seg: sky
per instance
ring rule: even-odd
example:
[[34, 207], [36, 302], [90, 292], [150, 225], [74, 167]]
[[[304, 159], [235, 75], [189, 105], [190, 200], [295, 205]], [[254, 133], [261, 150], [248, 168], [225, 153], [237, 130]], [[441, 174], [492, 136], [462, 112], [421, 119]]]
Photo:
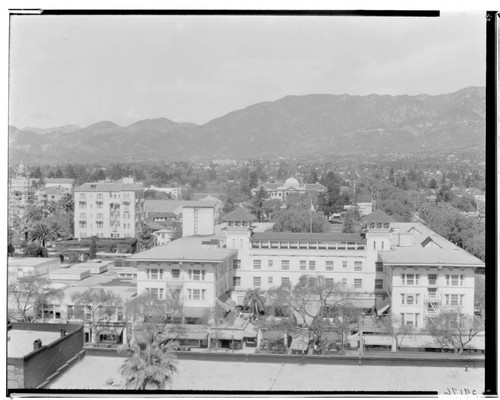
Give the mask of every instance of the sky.
[[373, 93], [395, 95], [438, 94], [454, 92], [467, 86], [485, 86], [485, 23], [484, 12], [443, 12], [439, 18], [421, 18], [249, 16], [111, 16], [15, 15], [10, 18], [9, 124], [18, 128], [33, 127], [45, 128], [73, 124], [83, 127], [105, 119], [126, 126], [138, 120], [163, 117], [176, 121], [202, 124], [236, 110], [264, 101], [273, 101], [285, 96], [319, 93], [365, 95]]

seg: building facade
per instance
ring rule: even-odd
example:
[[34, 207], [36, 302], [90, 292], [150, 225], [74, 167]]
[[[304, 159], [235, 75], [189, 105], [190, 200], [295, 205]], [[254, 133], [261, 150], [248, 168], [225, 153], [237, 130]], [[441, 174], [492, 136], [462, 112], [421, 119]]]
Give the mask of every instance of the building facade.
[[144, 191], [142, 183], [135, 183], [132, 178], [124, 178], [116, 182], [94, 183], [86, 183], [74, 189], [74, 229], [76, 238], [82, 238], [94, 236], [101, 237], [134, 237], [142, 230], [144, 215]]
[[290, 177], [283, 183], [269, 183], [267, 182], [251, 190], [253, 195], [254, 195], [262, 188], [271, 199], [278, 199], [285, 202], [288, 196], [310, 196], [314, 198], [321, 193], [326, 192], [326, 187], [317, 182], [316, 183], [306, 184], [299, 182], [295, 177]]

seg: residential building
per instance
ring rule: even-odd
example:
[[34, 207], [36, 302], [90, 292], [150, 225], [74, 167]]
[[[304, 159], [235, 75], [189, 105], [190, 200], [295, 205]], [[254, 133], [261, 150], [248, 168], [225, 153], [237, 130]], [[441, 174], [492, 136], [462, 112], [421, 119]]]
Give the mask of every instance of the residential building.
[[20, 164], [16, 169], [15, 176], [10, 179], [9, 184], [8, 207], [9, 225], [12, 225], [13, 221], [22, 218], [26, 212], [28, 205], [35, 202], [35, 191], [34, 182], [38, 180], [27, 177], [27, 170], [24, 164]]
[[182, 188], [180, 187], [157, 187], [153, 185], [152, 185], [145, 190], [151, 191], [155, 191], [168, 194], [170, 195], [172, 199], [177, 200], [181, 199], [182, 197]]
[[143, 184], [139, 182], [135, 183], [133, 178], [124, 178], [115, 182], [86, 183], [74, 189], [74, 201], [75, 205], [74, 222], [75, 238], [82, 238], [94, 236], [101, 237], [134, 237], [142, 230], [144, 217], [144, 193]]
[[173, 292], [183, 305], [183, 314], [187, 321], [194, 321], [207, 324], [211, 309], [216, 305], [216, 299], [222, 296], [232, 288], [233, 264], [238, 251], [221, 247], [219, 239], [212, 236], [192, 236], [178, 239], [164, 246], [159, 246], [131, 256], [129, 260], [134, 261], [137, 268], [137, 288], [138, 294], [147, 293], [160, 299], [164, 299]]
[[306, 184], [299, 182], [295, 177], [291, 177], [282, 183], [271, 183], [267, 182], [251, 190], [253, 195], [254, 195], [262, 188], [271, 199], [278, 199], [284, 202], [288, 196], [311, 196], [312, 198], [316, 198], [318, 194], [326, 192], [327, 188], [318, 182], [314, 183], [306, 183]]

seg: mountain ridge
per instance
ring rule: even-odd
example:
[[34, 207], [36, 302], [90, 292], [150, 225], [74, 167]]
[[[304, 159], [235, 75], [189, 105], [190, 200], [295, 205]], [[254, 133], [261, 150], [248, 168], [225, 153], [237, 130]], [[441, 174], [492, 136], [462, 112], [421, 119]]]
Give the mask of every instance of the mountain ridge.
[[[388, 151], [420, 151], [433, 148], [455, 148], [484, 145], [485, 119], [485, 87], [468, 87], [452, 93], [440, 95], [383, 95], [373, 94], [362, 96], [323, 94], [287, 95], [277, 100], [257, 103], [225, 114], [200, 125], [188, 122], [176, 122], [164, 117], [137, 121], [124, 127], [110, 121], [100, 121], [70, 133], [57, 131], [38, 133], [9, 126], [9, 154], [13, 161], [30, 158], [37, 162], [65, 162], [70, 160], [81, 162], [108, 162], [160, 159], [164, 160], [224, 158], [245, 159], [262, 155], [290, 157], [301, 155], [318, 155]], [[71, 143], [63, 138], [71, 135]]]

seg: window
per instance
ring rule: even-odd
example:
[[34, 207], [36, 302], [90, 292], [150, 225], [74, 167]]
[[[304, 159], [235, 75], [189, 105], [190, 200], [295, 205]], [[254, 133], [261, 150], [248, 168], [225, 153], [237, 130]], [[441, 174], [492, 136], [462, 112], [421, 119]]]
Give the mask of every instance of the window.
[[376, 268], [376, 272], [383, 272], [383, 263], [381, 262], [376, 262], [375, 264]]
[[98, 229], [102, 229], [103, 227], [103, 223], [102, 221], [98, 221], [97, 220], [96, 225]]
[[191, 300], [192, 300], [192, 291], [191, 289], [187, 289], [188, 295], [188, 299]]
[[465, 276], [464, 275], [460, 275], [460, 286], [463, 286], [464, 284], [464, 280]]
[[200, 300], [201, 298], [201, 296], [200, 289], [193, 289], [193, 300]]
[[458, 298], [459, 300], [459, 298], [458, 294], [451, 294], [451, 298], [450, 305], [457, 306], [459, 303]]
[[459, 284], [459, 276], [457, 275], [452, 275], [451, 278], [451, 286], [458, 286]]
[[273, 268], [273, 261], [274, 260], [270, 259], [268, 261], [268, 268]]
[[85, 208], [87, 207], [87, 203], [84, 201], [80, 201], [79, 204], [79, 208]]
[[207, 290], [203, 289], [201, 291], [201, 300], [205, 300], [205, 297], [206, 291]]
[[461, 278], [460, 281], [461, 281], [460, 284], [463, 285], [463, 275], [459, 276], [460, 275], [446, 275], [446, 285], [449, 286], [459, 286], [459, 278]]
[[406, 277], [406, 285], [414, 285], [415, 283], [415, 278], [414, 274], [407, 274]]
[[237, 259], [233, 260], [233, 269], [241, 269], [241, 260], [235, 260]]
[[342, 278], [342, 285], [345, 285], [343, 286], [347, 285], [347, 278]]
[[347, 261], [342, 261], [342, 266], [343, 268], [347, 268]]
[[437, 283], [437, 274], [429, 274], [428, 277], [428, 284], [431, 285], [436, 285]]
[[288, 277], [282, 277], [281, 280], [281, 285], [284, 286], [289, 286], [290, 284], [290, 278]]
[[86, 197], [85, 193], [80, 193], [80, 197], [79, 195], [80, 200], [85, 200], [86, 198]]
[[362, 279], [354, 279], [354, 288], [362, 288]]
[[164, 298], [164, 290], [165, 289], [161, 288], [159, 290], [159, 297], [157, 298], [162, 299]]
[[273, 284], [273, 277], [268, 277], [268, 284], [271, 285]]
[[414, 303], [414, 296], [412, 295], [407, 295], [406, 298], [406, 304], [409, 305], [413, 305]]
[[325, 281], [325, 286], [330, 288], [334, 286], [334, 279], [332, 278], [326, 278]]
[[326, 271], [333, 271], [334, 267], [334, 262], [330, 260], [328, 261], [326, 261], [325, 265]]
[[97, 195], [97, 199], [103, 199], [103, 194], [102, 193], [98, 193]]
[[260, 259], [256, 259], [254, 260], [253, 261], [253, 268], [256, 269], [261, 269], [261, 261]]
[[383, 289], [383, 279], [375, 279], [375, 289]]
[[314, 260], [310, 260], [309, 263], [309, 270], [314, 271], [315, 269], [315, 262]]
[[261, 277], [253, 277], [253, 287], [257, 287], [255, 288], [261, 287]]
[[306, 260], [300, 260], [300, 270], [306, 270]]
[[180, 269], [172, 269], [172, 278], [175, 279], [179, 279], [180, 275]]
[[204, 270], [189, 270], [190, 278], [191, 279], [196, 281], [205, 280], [205, 275], [206, 271]]
[[235, 276], [233, 278], [233, 285], [234, 287], [242, 285], [241, 284], [241, 277]]
[[96, 201], [96, 205], [98, 209], [102, 209], [103, 207], [103, 202], [98, 201], [97, 203]]
[[150, 270], [151, 272], [150, 279], [158, 279], [158, 269], [152, 269]]
[[354, 264], [354, 270], [357, 271], [362, 271], [362, 262], [358, 261], [355, 261]]
[[428, 297], [431, 298], [436, 298], [437, 290], [436, 288], [428, 288]]
[[150, 292], [151, 297], [156, 298], [158, 298], [158, 288], [152, 288], [151, 287]]
[[281, 269], [284, 270], [289, 270], [290, 265], [290, 261], [288, 260], [282, 260], [281, 263]]
[[86, 219], [86, 213], [80, 213], [80, 219]]

